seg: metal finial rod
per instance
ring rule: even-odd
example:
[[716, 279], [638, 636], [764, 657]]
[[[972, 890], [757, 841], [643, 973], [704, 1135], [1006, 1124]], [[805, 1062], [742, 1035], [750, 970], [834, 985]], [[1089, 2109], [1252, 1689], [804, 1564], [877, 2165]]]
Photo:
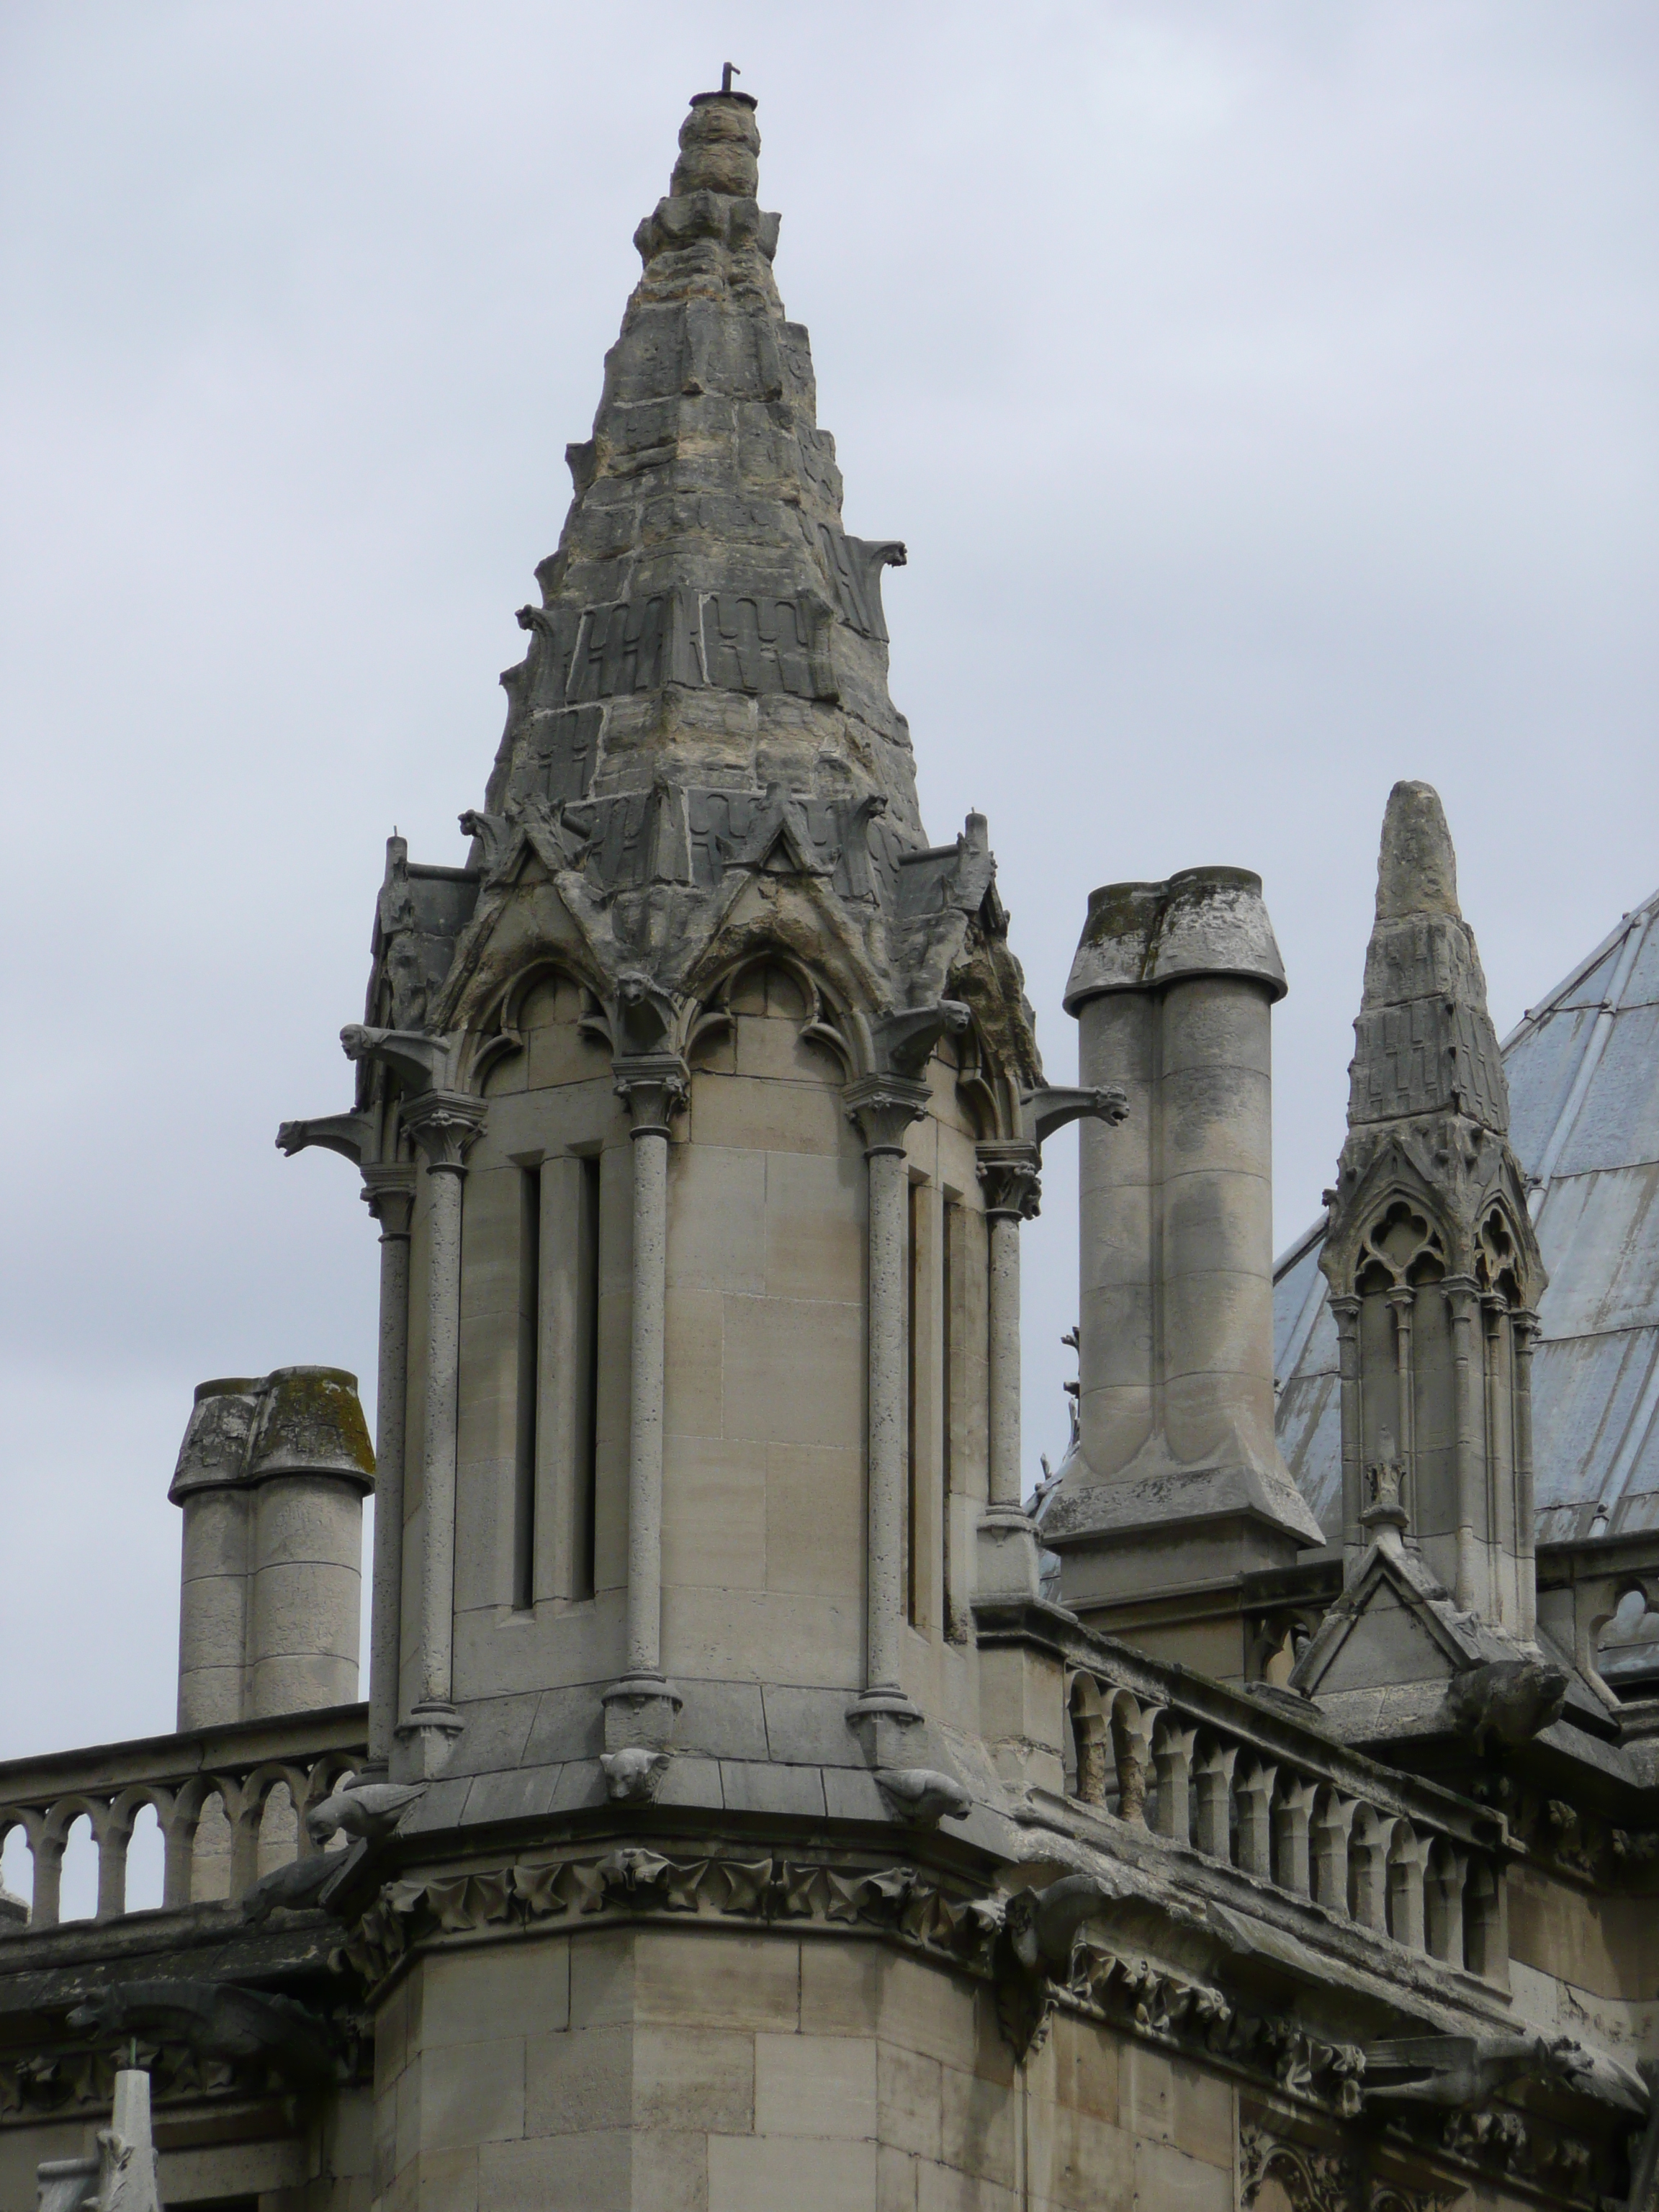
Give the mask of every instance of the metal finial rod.
[[743, 74], [741, 70], [736, 65], [728, 62], [723, 64], [720, 90], [724, 94], [729, 94], [732, 89], [732, 81], [733, 76]]

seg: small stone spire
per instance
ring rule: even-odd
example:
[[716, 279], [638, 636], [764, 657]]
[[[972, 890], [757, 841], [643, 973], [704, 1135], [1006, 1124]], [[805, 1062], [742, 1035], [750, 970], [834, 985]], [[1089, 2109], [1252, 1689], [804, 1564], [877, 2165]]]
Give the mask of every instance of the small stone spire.
[[1455, 1111], [1498, 1135], [1508, 1131], [1507, 1089], [1474, 939], [1458, 908], [1455, 854], [1440, 797], [1426, 782], [1400, 781], [1389, 796], [1379, 853], [1376, 919], [1367, 956], [1361, 1011], [1355, 1025], [1357, 1048], [1351, 1067], [1350, 1130], [1426, 1114]]
[[1545, 1273], [1526, 1207], [1523, 1176], [1508, 1142], [1508, 1091], [1474, 939], [1458, 907], [1455, 854], [1440, 799], [1427, 783], [1401, 781], [1389, 793], [1380, 846], [1376, 913], [1355, 1033], [1348, 1122], [1321, 1262], [1329, 1282], [1340, 1348], [1343, 1401], [1343, 1543], [1352, 1565], [1365, 1549], [1371, 1518], [1366, 1471], [1386, 1467], [1396, 1482], [1390, 1513], [1462, 1608], [1526, 1638], [1533, 1624], [1532, 1474], [1524, 1378]]

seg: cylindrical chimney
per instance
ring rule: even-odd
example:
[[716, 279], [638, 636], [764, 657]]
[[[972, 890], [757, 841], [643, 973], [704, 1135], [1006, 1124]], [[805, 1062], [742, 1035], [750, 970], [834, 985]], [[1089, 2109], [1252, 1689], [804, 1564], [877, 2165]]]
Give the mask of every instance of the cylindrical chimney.
[[180, 1731], [237, 1722], [243, 1717], [244, 1667], [246, 1644], [248, 1546], [251, 1500], [244, 1481], [248, 1439], [253, 1425], [260, 1382], [252, 1378], [221, 1378], [199, 1384], [168, 1496], [183, 1511], [178, 1726]]
[[268, 1378], [250, 1450], [248, 1477], [254, 1499], [250, 1559], [249, 1631], [246, 1717], [252, 1719], [353, 1702], [357, 1698], [362, 1500], [373, 1486], [374, 1456], [352, 1374], [325, 1367], [295, 1367], [276, 1370]]
[[1122, 1085], [1131, 1108], [1121, 1128], [1086, 1122], [1081, 1133], [1079, 1448], [1044, 1514], [1044, 1538], [1062, 1558], [1066, 1601], [1115, 1601], [1282, 1559], [1320, 1536], [1280, 1458], [1274, 1436], [1273, 1390], [1270, 1023], [1285, 978], [1256, 875], [1242, 870], [1204, 867], [1158, 883], [1109, 885], [1094, 893], [1065, 999], [1079, 1024], [1079, 1078], [1085, 1085]]
[[200, 1385], [169, 1494], [184, 1511], [178, 1723], [181, 1731], [353, 1702], [356, 1698], [362, 1499], [373, 1488], [374, 1458], [353, 1376], [331, 1368], [290, 1368], [262, 1378], [224, 1378]]

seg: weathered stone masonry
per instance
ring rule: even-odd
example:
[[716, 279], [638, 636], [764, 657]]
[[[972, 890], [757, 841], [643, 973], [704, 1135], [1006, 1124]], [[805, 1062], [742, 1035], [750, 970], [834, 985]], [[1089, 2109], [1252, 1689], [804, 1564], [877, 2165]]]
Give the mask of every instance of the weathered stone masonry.
[[[1275, 1436], [1270, 1227], [1271, 1008], [1286, 987], [1258, 878], [1214, 866], [1094, 893], [1066, 997], [1080, 1028], [1081, 1086], [1046, 1085], [983, 817], [927, 843], [907, 725], [889, 700], [882, 581], [903, 545], [848, 538], [805, 330], [787, 320], [772, 274], [780, 222], [759, 209], [756, 106], [729, 81], [692, 103], [586, 440], [568, 448], [574, 497], [506, 686], [507, 726], [459, 868], [388, 845], [349, 1111], [283, 1125], [279, 1145], [347, 1158], [381, 1239], [376, 1454], [347, 1375], [301, 1369], [203, 1385], [173, 1483], [185, 1520], [179, 1733], [5, 1768], [0, 1825], [28, 1838], [35, 1890], [0, 1926], [0, 2212], [92, 2202], [338, 2212], [598, 2208], [1372, 2212], [1654, 2203], [1655, 1778], [1644, 1720], [1537, 1624], [1527, 1372], [1542, 1267], [1439, 802], [1417, 785], [1390, 800], [1346, 1146], [1323, 1248], [1342, 1344], [1341, 1526], [1321, 1528]], [[1037, 1211], [1043, 1145], [1073, 1121], [1084, 1144], [1078, 1437], [1056, 1483], [1024, 1497], [1018, 1383], [1020, 1224]], [[100, 1851], [98, 1918], [58, 1925], [64, 1839], [85, 1817]], [[163, 1908], [126, 1912], [127, 1842], [145, 1805], [167, 1837]], [[368, 1699], [355, 1702], [361, 1501], [377, 1489]]]

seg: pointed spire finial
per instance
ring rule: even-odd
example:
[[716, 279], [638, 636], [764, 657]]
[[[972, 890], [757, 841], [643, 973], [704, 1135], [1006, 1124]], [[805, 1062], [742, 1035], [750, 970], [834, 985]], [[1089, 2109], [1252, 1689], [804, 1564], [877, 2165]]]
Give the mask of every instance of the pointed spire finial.
[[1350, 1128], [1455, 1109], [1500, 1134], [1508, 1126], [1507, 1090], [1473, 933], [1460, 913], [1454, 848], [1440, 798], [1425, 781], [1402, 781], [1395, 784], [1387, 803], [1379, 852], [1376, 917], [1368, 951], [1351, 1078]]
[[1462, 919], [1457, 894], [1455, 858], [1443, 809], [1437, 791], [1426, 782], [1403, 780], [1394, 785], [1386, 806], [1379, 856], [1376, 916], [1378, 922], [1397, 921], [1411, 915], [1437, 915]]

